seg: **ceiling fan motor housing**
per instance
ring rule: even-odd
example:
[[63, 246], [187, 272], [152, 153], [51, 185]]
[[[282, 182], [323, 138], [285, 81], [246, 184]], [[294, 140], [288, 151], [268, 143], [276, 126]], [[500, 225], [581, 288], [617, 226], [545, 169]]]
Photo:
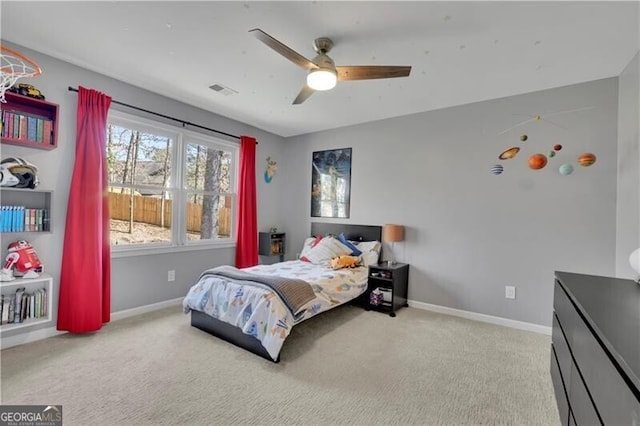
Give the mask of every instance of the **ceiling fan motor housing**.
[[316, 64], [320, 69], [325, 69], [330, 70], [335, 72], [335, 64], [333, 60], [328, 56], [322, 53], [313, 58], [312, 62]]
[[325, 54], [329, 52], [332, 48], [334, 44], [333, 45], [333, 41], [329, 38], [325, 37], [315, 38], [313, 45], [315, 51], [319, 54]]

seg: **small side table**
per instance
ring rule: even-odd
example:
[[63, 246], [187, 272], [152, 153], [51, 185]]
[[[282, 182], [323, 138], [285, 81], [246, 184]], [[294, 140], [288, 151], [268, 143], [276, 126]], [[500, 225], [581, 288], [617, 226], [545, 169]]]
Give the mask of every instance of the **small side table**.
[[279, 256], [279, 261], [282, 262], [284, 261], [285, 248], [285, 233], [279, 233], [259, 232], [259, 248], [258, 246], [259, 255], [268, 256]]
[[[402, 307], [407, 307], [409, 264], [403, 263], [396, 263], [389, 265], [386, 263], [368, 267], [368, 285], [364, 302], [366, 310], [375, 310], [387, 313], [392, 317], [396, 317], [396, 310]], [[370, 303], [370, 295], [376, 288], [380, 289], [383, 293], [389, 295], [380, 304], [374, 305]]]

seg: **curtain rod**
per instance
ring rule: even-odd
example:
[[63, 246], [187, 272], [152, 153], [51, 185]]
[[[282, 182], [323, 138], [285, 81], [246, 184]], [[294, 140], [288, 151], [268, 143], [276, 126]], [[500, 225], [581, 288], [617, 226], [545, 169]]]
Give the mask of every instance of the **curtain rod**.
[[[112, 98], [111, 102], [120, 105], [140, 111], [175, 121], [180, 122], [183, 126], [186, 125], [210, 131], [230, 137], [237, 139], [240, 139], [240, 136], [235, 135], [231, 134], [221, 131], [196, 124], [189, 122], [173, 117], [162, 114], [128, 104], [114, 100]], [[78, 89], [70, 86], [68, 88], [69, 91], [78, 92]]]

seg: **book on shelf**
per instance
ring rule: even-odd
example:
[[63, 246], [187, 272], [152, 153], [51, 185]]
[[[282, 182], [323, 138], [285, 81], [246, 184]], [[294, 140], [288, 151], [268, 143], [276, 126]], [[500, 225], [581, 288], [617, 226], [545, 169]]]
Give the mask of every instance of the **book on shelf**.
[[[29, 312], [28, 307], [29, 303], [28, 302], [29, 296], [27, 293], [23, 292], [21, 296], [21, 315], [21, 320], [23, 320], [29, 318]], [[15, 297], [18, 298], [18, 295]]]
[[36, 303], [35, 301], [36, 314], [39, 318], [41, 311], [42, 313], [42, 293], [40, 292], [36, 292], [35, 295]]
[[11, 298], [8, 296], [2, 296], [2, 321], [0, 321], [0, 323], [5, 324], [9, 323], [9, 306], [11, 303]]
[[46, 290], [46, 289], [42, 288], [40, 292], [41, 298], [41, 308], [39, 311], [41, 316], [46, 316], [49, 314], [48, 309], [48, 305], [49, 295]]
[[37, 120], [36, 137], [36, 142], [41, 143], [43, 142], [43, 120], [39, 119]]
[[2, 110], [2, 137], [7, 138], [25, 140], [37, 143], [53, 144], [53, 120], [49, 118], [20, 111], [6, 110]]
[[29, 116], [27, 120], [28, 123], [27, 128], [27, 140], [31, 141], [35, 141], [36, 139], [37, 118], [32, 116]]
[[11, 295], [3, 294], [0, 299], [0, 324], [5, 324], [20, 323], [28, 319], [36, 319], [48, 316], [48, 296], [46, 288], [39, 288], [30, 293], [26, 291], [24, 287], [20, 287]]
[[2, 319], [1, 323], [6, 324], [13, 321], [13, 301], [12, 297], [8, 296], [2, 296]]
[[18, 120], [19, 124], [19, 129], [18, 136], [20, 139], [27, 138], [27, 116], [21, 115], [20, 115]]
[[43, 143], [50, 145], [54, 144], [53, 143], [53, 122], [50, 120], [45, 120], [43, 126]]
[[50, 227], [49, 218], [49, 213], [47, 209], [33, 209], [22, 206], [0, 206], [0, 232], [22, 232], [49, 231]]
[[18, 140], [20, 133], [19, 134], [20, 129], [20, 116], [17, 114], [13, 114], [13, 130], [12, 137]]
[[15, 307], [14, 308], [14, 313], [15, 313], [13, 322], [16, 323], [21, 322], [22, 318], [22, 301], [25, 290], [25, 288], [23, 287], [21, 288], [16, 289], [16, 292], [14, 300]]

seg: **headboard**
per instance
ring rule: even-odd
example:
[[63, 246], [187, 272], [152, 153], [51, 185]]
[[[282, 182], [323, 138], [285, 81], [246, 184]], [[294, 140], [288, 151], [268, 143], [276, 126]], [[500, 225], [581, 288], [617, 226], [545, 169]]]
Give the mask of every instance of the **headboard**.
[[358, 225], [334, 223], [316, 222], [311, 222], [311, 236], [322, 235], [337, 235], [343, 232], [347, 239], [353, 241], [381, 241], [382, 231], [382, 226], [364, 225]]

